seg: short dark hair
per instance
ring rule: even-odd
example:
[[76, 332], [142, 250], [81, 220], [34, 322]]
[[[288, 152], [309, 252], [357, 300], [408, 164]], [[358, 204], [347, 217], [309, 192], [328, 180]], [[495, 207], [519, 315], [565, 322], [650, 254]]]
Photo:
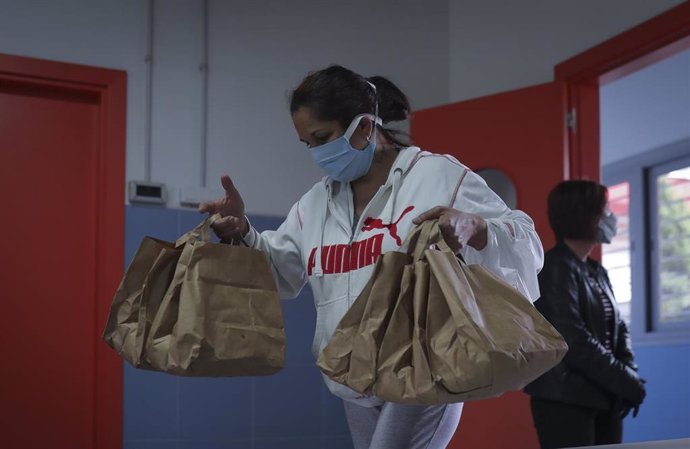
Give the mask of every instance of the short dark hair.
[[[290, 96], [290, 112], [295, 113], [300, 107], [308, 107], [317, 119], [325, 121], [338, 121], [343, 128], [347, 128], [356, 115], [367, 113], [374, 114], [378, 101], [378, 115], [384, 124], [389, 122], [405, 120], [409, 116], [410, 106], [407, 97], [395, 84], [386, 78], [380, 76], [364, 77], [348, 69], [338, 65], [333, 65], [324, 69], [309, 73]], [[410, 145], [401, 139], [406, 134], [396, 130], [380, 126], [376, 126], [387, 139], [399, 147]], [[375, 86], [375, 91], [369, 83]]]
[[608, 192], [606, 187], [594, 181], [581, 180], [561, 181], [548, 195], [548, 216], [550, 225], [558, 240], [568, 239], [587, 240], [596, 240], [598, 222], [604, 212], [607, 202]]

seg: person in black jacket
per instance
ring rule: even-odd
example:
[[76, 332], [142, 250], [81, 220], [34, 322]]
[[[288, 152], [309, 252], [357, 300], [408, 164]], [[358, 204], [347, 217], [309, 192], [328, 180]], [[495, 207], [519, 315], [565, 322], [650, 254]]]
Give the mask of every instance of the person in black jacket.
[[535, 303], [536, 307], [563, 336], [570, 348], [561, 363], [526, 387], [524, 391], [531, 396], [532, 415], [542, 449], [621, 443], [622, 437], [622, 419], [632, 409], [635, 415], [646, 394], [643, 380], [638, 376], [626, 324], [620, 317], [606, 270], [588, 256], [598, 243], [610, 243], [616, 231], [616, 220], [608, 207], [606, 187], [591, 181], [565, 181], [556, 186], [548, 196], [548, 215], [558, 243], [546, 253], [544, 266], [538, 277], [541, 296]]

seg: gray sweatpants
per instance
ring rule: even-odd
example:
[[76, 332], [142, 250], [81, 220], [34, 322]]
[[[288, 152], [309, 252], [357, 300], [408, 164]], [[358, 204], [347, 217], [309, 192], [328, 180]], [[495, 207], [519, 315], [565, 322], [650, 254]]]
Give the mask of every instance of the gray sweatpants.
[[446, 447], [455, 432], [460, 421], [463, 403], [433, 406], [420, 406], [406, 405], [387, 402], [380, 406], [372, 407], [363, 407], [343, 400], [347, 419], [355, 449], [442, 449]]

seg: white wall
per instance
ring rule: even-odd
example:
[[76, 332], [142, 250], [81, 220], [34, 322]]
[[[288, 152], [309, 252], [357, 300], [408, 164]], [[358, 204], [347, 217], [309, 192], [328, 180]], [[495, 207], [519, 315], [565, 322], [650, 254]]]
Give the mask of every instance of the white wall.
[[690, 49], [602, 87], [600, 91], [601, 135], [601, 156], [602, 166], [681, 140], [690, 138]]
[[[221, 173], [230, 173], [243, 194], [250, 213], [284, 215], [295, 200], [322, 176], [297, 138], [289, 116], [287, 95], [309, 71], [337, 62], [365, 75], [387, 75], [407, 93], [416, 109], [448, 103], [448, 0], [378, 2], [366, 0], [338, 1], [210, 0], [208, 183], [215, 186]], [[0, 52], [126, 70], [128, 74], [127, 179], [144, 179], [144, 175], [147, 2], [138, 0], [0, 0]], [[152, 150], [152, 180], [166, 183], [170, 191], [169, 206], [176, 206], [180, 186], [200, 184], [201, 98], [202, 1], [198, 0], [157, 0], [155, 17]]]
[[0, 53], [38, 58], [124, 70], [128, 72], [127, 119], [127, 167], [128, 177], [139, 177], [143, 175], [143, 158], [137, 156], [143, 154], [144, 142], [145, 73], [146, 35], [146, 3], [139, 0], [106, 1], [98, 0], [0, 0]]
[[[210, 0], [210, 35], [209, 124], [207, 174], [211, 186], [222, 172], [231, 174], [244, 195], [249, 213], [281, 215], [321, 174], [295, 136], [288, 112], [287, 94], [308, 71], [338, 62], [366, 75], [387, 75], [408, 93], [415, 110], [551, 80], [553, 65], [676, 4], [681, 0], [535, 0], [431, 1], [315, 0]], [[143, 0], [0, 0], [0, 52], [126, 70], [128, 74], [127, 179], [143, 179], [144, 175], [147, 3]], [[165, 182], [171, 191], [170, 206], [176, 207], [179, 187], [199, 184], [201, 176], [200, 156], [201, 76], [198, 66], [201, 59], [202, 9], [200, 0], [156, 0], [153, 100], [152, 180]]]
[[448, 103], [448, 1], [430, 1], [406, 0], [391, 2], [364, 0], [344, 1], [262, 0], [245, 2], [212, 2], [211, 90], [215, 94], [210, 98], [209, 179], [215, 179], [223, 172], [231, 173], [254, 211], [265, 213], [286, 213], [292, 203], [317, 180], [323, 176], [296, 135], [289, 116], [288, 93], [310, 71], [336, 62], [367, 76], [377, 74], [389, 77], [406, 92], [415, 108]]
[[680, 0], [501, 0], [462, 1], [450, 0], [450, 101], [458, 101], [547, 82], [553, 80], [553, 70], [555, 65], [684, 1]]

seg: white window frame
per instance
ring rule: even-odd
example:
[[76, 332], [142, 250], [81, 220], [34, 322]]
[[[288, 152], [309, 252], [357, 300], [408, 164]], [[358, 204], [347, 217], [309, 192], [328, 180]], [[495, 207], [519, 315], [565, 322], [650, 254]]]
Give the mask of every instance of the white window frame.
[[658, 296], [655, 289], [657, 272], [654, 267], [652, 249], [656, 235], [652, 229], [656, 220], [651, 217], [656, 208], [656, 197], [652, 196], [655, 191], [652, 187], [652, 176], [670, 164], [690, 157], [690, 139], [685, 139], [662, 147], [656, 148], [630, 158], [608, 164], [602, 168], [602, 183], [608, 186], [624, 182], [629, 182], [630, 192], [630, 210], [631, 288], [632, 288], [630, 333], [636, 345], [648, 345], [684, 343], [690, 342], [690, 320], [676, 323], [660, 323], [657, 318]]
[[666, 331], [671, 332], [690, 328], [690, 317], [684, 320], [676, 322], [662, 322], [660, 318], [661, 313], [660, 310], [661, 307], [659, 295], [660, 275], [660, 269], [659, 262], [656, 258], [659, 245], [657, 239], [659, 228], [659, 222], [658, 185], [656, 181], [657, 177], [667, 173], [675, 169], [690, 167], [690, 154], [686, 157], [677, 159], [650, 167], [647, 173], [647, 180], [649, 200], [650, 244], [649, 265], [650, 275], [651, 324], [653, 330]]

